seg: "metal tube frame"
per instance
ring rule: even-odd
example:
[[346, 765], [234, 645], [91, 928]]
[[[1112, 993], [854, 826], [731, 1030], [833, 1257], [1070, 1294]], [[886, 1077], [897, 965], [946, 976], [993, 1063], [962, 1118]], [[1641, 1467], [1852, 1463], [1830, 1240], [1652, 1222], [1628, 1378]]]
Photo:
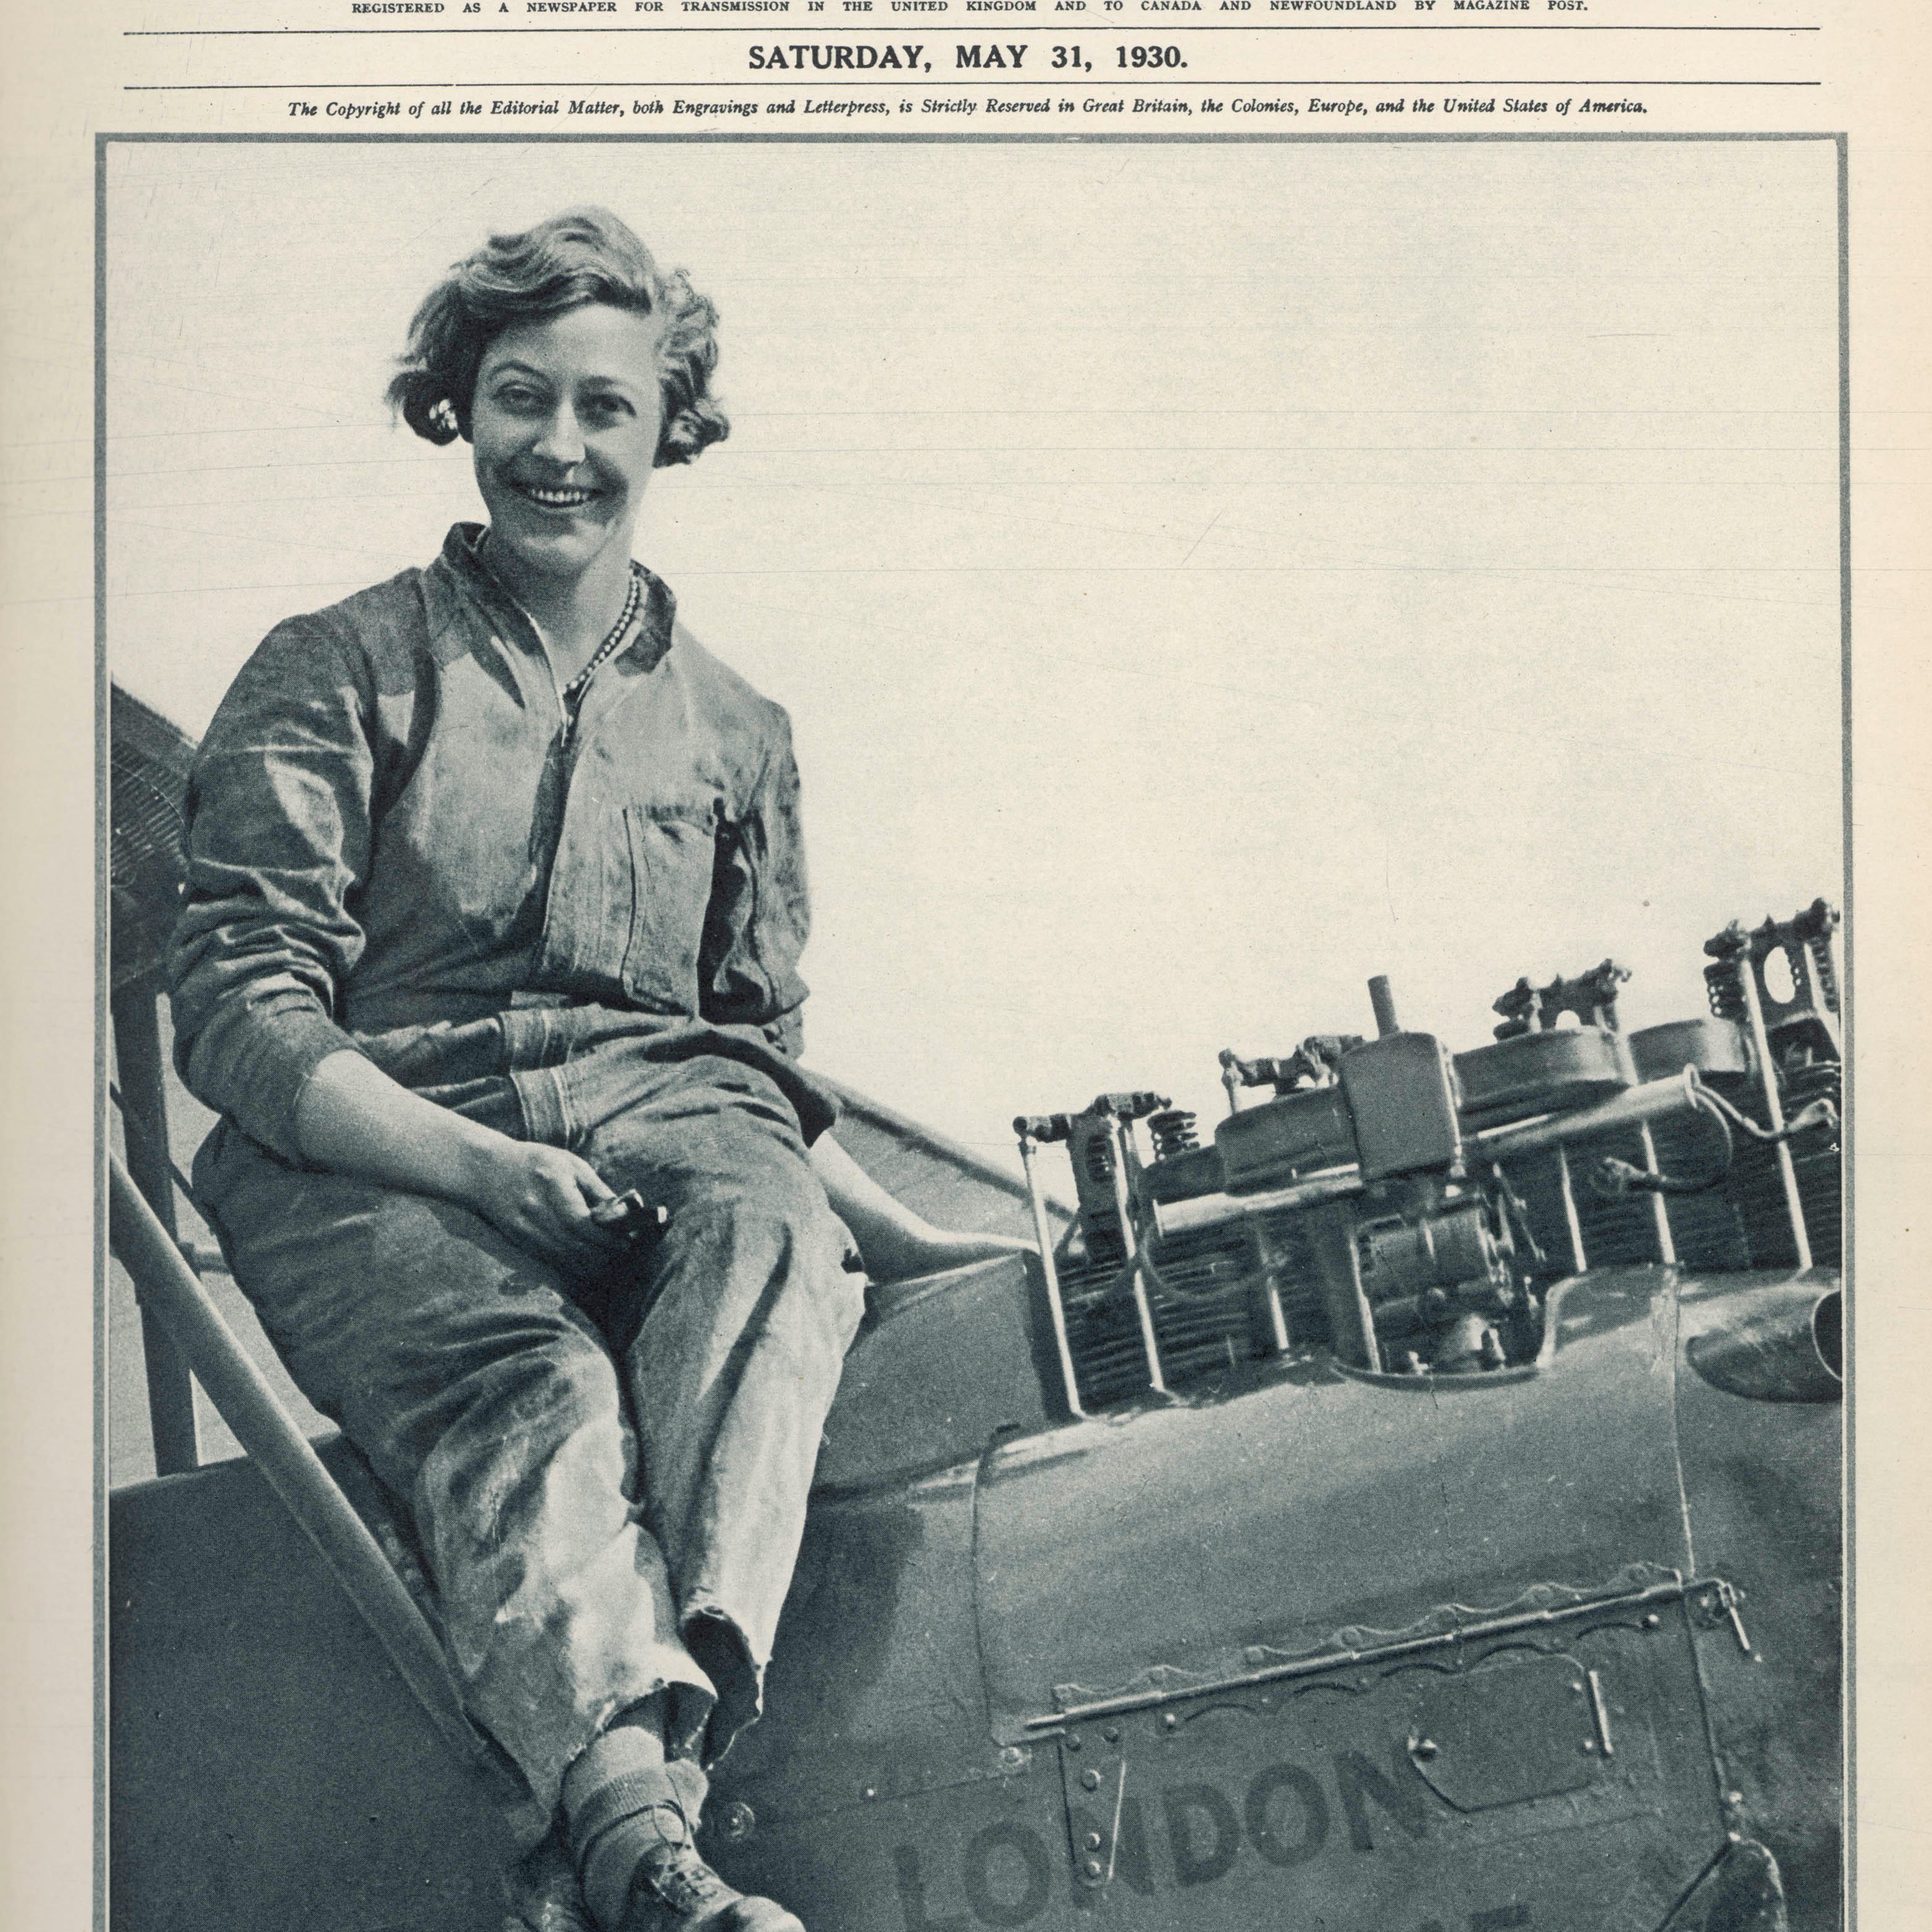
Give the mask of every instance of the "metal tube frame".
[[1288, 1354], [1292, 1344], [1280, 1292], [1283, 1257], [1276, 1243], [1270, 1238], [1264, 1223], [1258, 1220], [1250, 1222], [1249, 1232], [1251, 1246], [1262, 1284], [1262, 1300], [1268, 1323], [1273, 1353], [1277, 1355]]
[[1340, 1360], [1372, 1372], [1382, 1372], [1384, 1365], [1372, 1306], [1363, 1280], [1360, 1256], [1350, 1220], [1340, 1211], [1318, 1213], [1312, 1217], [1312, 1231], [1318, 1261], [1321, 1292], [1336, 1353]]
[[1238, 1196], [1220, 1193], [1152, 1204], [1152, 1216], [1156, 1231], [1164, 1238], [1221, 1227], [1248, 1217], [1286, 1208], [1303, 1209], [1360, 1193], [1363, 1184], [1358, 1169], [1352, 1166], [1278, 1187]]
[[1044, 1195], [1034, 1161], [1035, 1142], [1030, 1135], [1023, 1132], [1018, 1136], [1018, 1148], [1029, 1194], [1048, 1310], [1070, 1413], [1076, 1419], [1085, 1417], [1070, 1346], [1064, 1307], [1054, 1256], [1054, 1246]]
[[1681, 1074], [1640, 1084], [1611, 1098], [1588, 1106], [1508, 1126], [1485, 1130], [1470, 1136], [1466, 1145], [1472, 1157], [1488, 1162], [1546, 1150], [1598, 1132], [1628, 1128], [1696, 1108], [1698, 1084], [1695, 1069], [1687, 1066]]

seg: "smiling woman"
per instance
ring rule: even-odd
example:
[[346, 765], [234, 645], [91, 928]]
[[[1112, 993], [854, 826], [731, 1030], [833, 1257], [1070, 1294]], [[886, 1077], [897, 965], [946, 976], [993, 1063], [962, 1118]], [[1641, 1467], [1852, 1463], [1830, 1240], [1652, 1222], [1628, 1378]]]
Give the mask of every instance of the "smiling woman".
[[489, 566], [538, 625], [563, 687], [589, 667], [601, 636], [612, 648], [620, 635], [605, 628], [631, 601], [631, 545], [643, 494], [654, 467], [687, 462], [728, 433], [728, 424], [708, 392], [717, 356], [715, 308], [680, 270], [666, 275], [628, 227], [603, 210], [574, 210], [518, 236], [495, 238], [434, 290], [416, 315], [404, 367], [390, 384], [390, 399], [419, 435], [441, 445], [460, 436], [472, 442], [477, 484], [490, 512]]
[[692, 458], [727, 428], [709, 395], [716, 312], [611, 215], [591, 210], [494, 240], [457, 266], [419, 310], [392, 398], [430, 442], [469, 440], [490, 525], [452, 529], [436, 561], [274, 630], [237, 677], [202, 742], [188, 794], [188, 884], [169, 960], [178, 1065], [190, 1088], [223, 1117], [196, 1162], [196, 1193], [290, 1374], [406, 1504], [435, 1581], [448, 1649], [472, 1719], [501, 1746], [556, 1828], [524, 1867], [514, 1924], [618, 1932], [800, 1932], [788, 1911], [728, 1887], [694, 1849], [707, 1765], [753, 1718], [799, 1544], [821, 1428], [862, 1306], [860, 1281], [927, 1274], [1016, 1245], [937, 1231], [871, 1184], [830, 1138], [835, 1097], [799, 1064], [808, 907], [789, 721], [678, 625], [670, 590], [631, 555], [651, 470]]

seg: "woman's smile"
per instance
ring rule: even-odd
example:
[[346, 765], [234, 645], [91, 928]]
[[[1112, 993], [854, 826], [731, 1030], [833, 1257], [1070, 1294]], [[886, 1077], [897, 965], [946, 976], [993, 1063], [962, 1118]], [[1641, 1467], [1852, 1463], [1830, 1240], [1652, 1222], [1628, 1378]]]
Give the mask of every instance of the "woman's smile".
[[570, 513], [602, 498], [603, 491], [580, 487], [547, 486], [512, 478], [511, 487], [530, 502], [548, 512]]

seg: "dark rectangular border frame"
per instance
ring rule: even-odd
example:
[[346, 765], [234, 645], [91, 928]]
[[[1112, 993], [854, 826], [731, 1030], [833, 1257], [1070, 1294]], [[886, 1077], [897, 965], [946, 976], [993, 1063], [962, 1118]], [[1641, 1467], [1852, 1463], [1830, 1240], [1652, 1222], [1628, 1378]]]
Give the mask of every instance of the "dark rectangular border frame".
[[1843, 1467], [1844, 1901], [1848, 1927], [1856, 1928], [1856, 952], [1852, 833], [1849, 136], [1844, 130], [1186, 134], [1148, 131], [1075, 134], [944, 133], [100, 132], [95, 136], [93, 512], [95, 632], [95, 980], [94, 1063], [94, 1926], [106, 1932], [108, 1826], [106, 1409], [108, 1238], [106, 1236], [109, 1116], [110, 673], [106, 658], [106, 260], [107, 260], [107, 154], [110, 146], [141, 145], [928, 145], [1372, 146], [1830, 142], [1837, 155], [1843, 992], [1845, 1385]]

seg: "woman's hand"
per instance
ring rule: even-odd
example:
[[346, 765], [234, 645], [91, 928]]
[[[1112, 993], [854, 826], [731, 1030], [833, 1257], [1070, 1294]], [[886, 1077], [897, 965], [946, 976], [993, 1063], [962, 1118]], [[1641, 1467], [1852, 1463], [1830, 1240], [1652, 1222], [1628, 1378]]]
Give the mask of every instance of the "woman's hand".
[[591, 1210], [614, 1192], [585, 1161], [563, 1149], [512, 1138], [409, 1092], [357, 1052], [345, 1051], [328, 1056], [314, 1070], [298, 1102], [295, 1125], [302, 1153], [320, 1167], [410, 1191], [438, 1196], [469, 1208], [537, 1258], [578, 1273], [595, 1267], [627, 1245], [620, 1234], [600, 1228], [591, 1220]]
[[547, 1262], [575, 1273], [594, 1268], [625, 1250], [622, 1236], [598, 1226], [591, 1218], [593, 1208], [614, 1198], [613, 1191], [588, 1163], [574, 1154], [550, 1145], [494, 1136], [495, 1144], [476, 1148], [460, 1199], [518, 1246]]

